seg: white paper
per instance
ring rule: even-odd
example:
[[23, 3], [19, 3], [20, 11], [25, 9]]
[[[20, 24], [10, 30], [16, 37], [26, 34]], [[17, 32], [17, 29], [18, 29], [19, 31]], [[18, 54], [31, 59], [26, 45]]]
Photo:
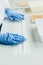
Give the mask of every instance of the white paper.
[[43, 19], [37, 19], [36, 21], [36, 25], [40, 36], [43, 37]]
[[30, 7], [43, 7], [43, 1], [30, 1], [28, 2]]

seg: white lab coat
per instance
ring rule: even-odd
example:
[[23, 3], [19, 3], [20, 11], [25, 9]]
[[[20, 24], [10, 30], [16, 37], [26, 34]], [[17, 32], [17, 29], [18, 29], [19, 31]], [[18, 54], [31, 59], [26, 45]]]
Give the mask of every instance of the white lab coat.
[[[8, 0], [1, 0], [1, 6], [0, 9], [1, 9], [1, 15], [0, 18], [2, 22], [1, 23], [3, 23], [3, 25], [2, 25], [1, 34], [6, 33], [6, 32], [9, 32], [9, 33], [14, 33], [14, 34], [17, 33], [17, 34], [23, 35], [23, 31], [22, 31], [22, 22], [10, 22], [9, 20], [3, 20], [3, 19], [1, 19], [1, 16], [2, 16], [2, 18], [6, 15], [4, 14], [5, 8], [9, 8], [10, 6]], [[21, 55], [22, 54], [22, 44], [18, 46], [11, 49], [12, 50], [11, 53], [13, 53], [14, 55], [18, 55], [19, 54]], [[9, 49], [8, 52], [9, 52]], [[3, 21], [2, 20], [3, 20]], [[13, 49], [13, 50], [12, 49]], [[13, 51], [13, 52], [12, 52]]]

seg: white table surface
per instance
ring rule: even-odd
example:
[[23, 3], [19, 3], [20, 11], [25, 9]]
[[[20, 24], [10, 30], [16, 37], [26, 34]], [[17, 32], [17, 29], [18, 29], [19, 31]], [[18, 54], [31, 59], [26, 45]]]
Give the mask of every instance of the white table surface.
[[[20, 23], [19, 24], [17, 23], [17, 25], [21, 25], [20, 27], [24, 27], [20, 29], [20, 30], [22, 29], [23, 30], [22, 33], [21, 32], [18, 33], [23, 34], [25, 37], [28, 38], [28, 42], [24, 42], [23, 49], [22, 49], [22, 45], [20, 45], [16, 47], [13, 46], [12, 48], [11, 46], [3, 46], [3, 45], [0, 45], [0, 65], [43, 65], [43, 43], [40, 42], [39, 36], [37, 31], [37, 28], [36, 25], [33, 25], [31, 24], [28, 13], [25, 13], [25, 21], [23, 21], [22, 25]], [[15, 26], [16, 26], [16, 23], [15, 23]], [[27, 31], [29, 32], [27, 33]], [[15, 27], [14, 30], [15, 30]], [[3, 25], [4, 26], [4, 24]], [[17, 29], [17, 27], [16, 28]], [[29, 29], [27, 30], [27, 29]], [[21, 11], [20, 11], [21, 12]], [[25, 25], [24, 25], [25, 24]], [[22, 25], [23, 25], [23, 26]], [[27, 25], [28, 25], [28, 26]], [[25, 35], [26, 34], [26, 35]], [[16, 55], [17, 54], [17, 55]]]

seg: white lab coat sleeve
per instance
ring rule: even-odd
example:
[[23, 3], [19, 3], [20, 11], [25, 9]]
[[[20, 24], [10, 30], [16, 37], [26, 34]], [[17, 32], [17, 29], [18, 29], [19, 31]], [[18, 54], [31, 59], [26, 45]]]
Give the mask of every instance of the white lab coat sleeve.
[[9, 0], [1, 0], [2, 5], [3, 9], [3, 13], [5, 17], [5, 10], [6, 8], [10, 8]]
[[2, 0], [3, 5], [4, 9], [6, 8], [10, 8], [10, 5], [9, 0]]
[[4, 22], [3, 21], [4, 17], [6, 17], [5, 12], [5, 8], [10, 8], [10, 5], [8, 0], [0, 0], [0, 24]]

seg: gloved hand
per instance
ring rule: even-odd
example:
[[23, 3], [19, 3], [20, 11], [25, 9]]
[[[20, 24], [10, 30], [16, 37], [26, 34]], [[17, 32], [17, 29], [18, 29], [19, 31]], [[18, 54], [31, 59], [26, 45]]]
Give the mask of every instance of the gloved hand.
[[17, 34], [10, 33], [6, 33], [4, 34], [0, 34], [0, 44], [9, 45], [17, 45], [24, 42], [25, 40], [26, 39], [22, 36]]
[[13, 11], [9, 8], [5, 9], [5, 12], [8, 17], [9, 20], [12, 21], [16, 20], [19, 21], [20, 19], [20, 21], [24, 20], [24, 15], [23, 14], [19, 14]]

